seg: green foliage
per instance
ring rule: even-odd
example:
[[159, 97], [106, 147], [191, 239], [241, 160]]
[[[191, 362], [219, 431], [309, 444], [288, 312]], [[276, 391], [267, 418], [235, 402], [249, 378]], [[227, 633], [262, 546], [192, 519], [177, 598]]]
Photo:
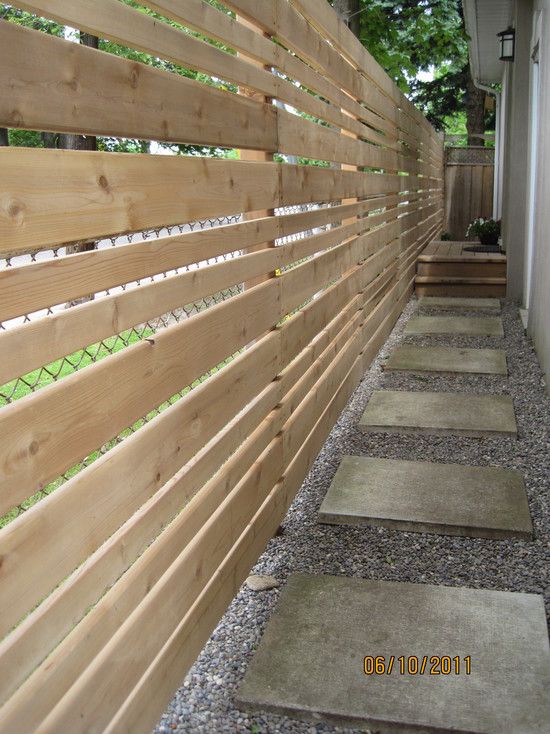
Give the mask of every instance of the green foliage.
[[9, 129], [8, 134], [9, 142], [10, 146], [31, 147], [44, 147], [43, 139], [40, 133], [41, 132], [16, 129]]
[[467, 82], [470, 72], [468, 63], [466, 62], [458, 68], [453, 63], [444, 63], [439, 69], [433, 80], [423, 81], [416, 79], [411, 83], [412, 97], [424, 112], [432, 124], [439, 128], [444, 127], [446, 120], [451, 120], [464, 111], [464, 100]]
[[[425, 114], [433, 125], [439, 129], [453, 128], [461, 123], [466, 106], [467, 84], [469, 75], [467, 37], [464, 25], [461, 0], [360, 0], [360, 23], [359, 38], [374, 57], [398, 85]], [[422, 79], [422, 72], [433, 75], [433, 79]]]
[[360, 40], [405, 93], [409, 93], [419, 72], [447, 65], [455, 70], [462, 67], [467, 59], [467, 41], [462, 18], [460, 0], [362, 0], [363, 11], [360, 15]]
[[446, 133], [450, 135], [461, 136], [465, 138], [467, 134], [466, 123], [466, 115], [464, 111], [459, 111], [454, 114], [443, 116], [443, 122]]
[[64, 26], [52, 21], [42, 18], [37, 17], [32, 14], [14, 7], [5, 3], [0, 3], [0, 19], [17, 23], [19, 25], [44, 32], [52, 35], [64, 37]]
[[483, 237], [492, 235], [496, 237], [500, 236], [501, 230], [501, 221], [492, 219], [477, 218], [470, 223], [466, 232], [466, 237], [473, 236]]

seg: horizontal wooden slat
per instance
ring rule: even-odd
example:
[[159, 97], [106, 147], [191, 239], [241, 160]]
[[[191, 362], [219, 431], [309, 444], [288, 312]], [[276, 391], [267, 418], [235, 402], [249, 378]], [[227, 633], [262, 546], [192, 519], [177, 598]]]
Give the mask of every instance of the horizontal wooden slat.
[[[353, 366], [319, 420], [285, 475], [285, 479], [276, 485], [241, 538], [187, 616], [183, 619], [136, 686], [107, 731], [112, 732], [126, 732], [146, 730], [156, 719], [155, 709], [144, 696], [145, 690], [158, 696], [165, 705], [179, 681], [193, 661], [219, 616], [238, 588], [255, 559], [279, 523], [326, 436], [361, 374], [361, 363]], [[364, 355], [370, 362], [396, 318], [396, 313], [390, 313], [386, 320], [371, 339]], [[260, 518], [271, 517], [263, 533]], [[282, 492], [286, 484], [287, 493]]]
[[338, 162], [367, 167], [381, 168], [392, 171], [404, 171], [432, 176], [438, 171], [434, 167], [416, 160], [412, 157], [401, 155], [393, 151], [356, 140], [279, 109], [277, 118], [278, 132], [278, 146], [280, 151], [311, 158]]
[[6, 192], [0, 200], [0, 253], [35, 250], [74, 241], [98, 238], [106, 235], [192, 221], [209, 216], [220, 216], [279, 205], [279, 179], [277, 166], [270, 164], [174, 156], [122, 154], [19, 148], [2, 148], [0, 152], [2, 182]]
[[[122, 351], [4, 408], [3, 427], [8, 437], [4, 443], [3, 472], [0, 476], [1, 510], [13, 507], [126, 427], [271, 327], [281, 318], [372, 251], [384, 238], [394, 236], [396, 222], [355, 239], [350, 246], [343, 244], [264, 284], [248, 291], [176, 325], [157, 332], [154, 338], [131, 346]], [[119, 386], [113, 395], [112, 384]]]
[[433, 130], [419, 111], [411, 103], [393, 82], [341, 19], [326, 6], [313, 0], [291, 0], [292, 4], [311, 22], [350, 63], [353, 67], [363, 73], [377, 85], [396, 105], [406, 111], [424, 131], [430, 132]]
[[[370, 220], [377, 222], [380, 216], [358, 220], [354, 223], [276, 247], [271, 247], [215, 264], [185, 272], [71, 308], [0, 333], [0, 351], [7, 356], [0, 365], [0, 385], [64, 356], [110, 336], [201, 299], [280, 268], [312, 255], [366, 229]], [[384, 215], [390, 220], [395, 214]]]
[[281, 280], [282, 289], [281, 293], [282, 300], [285, 304], [292, 298], [297, 305], [302, 303], [328, 283], [361, 261], [366, 259], [388, 242], [394, 239], [398, 232], [398, 222], [391, 222], [385, 226], [357, 237], [348, 244], [341, 245], [314, 259], [287, 272]]
[[198, 39], [116, 0], [20, 0], [17, 5], [32, 12], [115, 42], [199, 71], [260, 91], [268, 95], [273, 91], [273, 76], [261, 68]]
[[[264, 30], [272, 34], [315, 68], [325, 74], [354, 98], [364, 102], [366, 106], [379, 114], [392, 116], [396, 109], [376, 86], [364, 84], [354, 70], [338, 53], [330, 44], [325, 41], [309, 23], [285, 0], [273, 0], [268, 4], [258, 4], [251, 0], [231, 0], [228, 4], [233, 10], [256, 23]], [[382, 117], [376, 117], [378, 128], [393, 131], [394, 120], [385, 121]]]
[[92, 239], [111, 234], [191, 221], [204, 217], [225, 215], [271, 207], [310, 202], [330, 201], [351, 196], [365, 197], [421, 189], [441, 189], [439, 179], [329, 170], [318, 167], [171, 156], [98, 153], [61, 150], [39, 150], [23, 148], [4, 148], [0, 152], [4, 183], [9, 194], [0, 201], [0, 253], [40, 249], [82, 239]]
[[[158, 140], [162, 141], [231, 147], [277, 150], [277, 133], [276, 110], [272, 105], [262, 104], [242, 96], [219, 90], [180, 76], [9, 23], [1, 23], [0, 28], [0, 126]], [[219, 115], [219, 108], [224, 108], [224, 116]]]
[[[184, 4], [176, 0], [147, 0], [147, 6], [170, 18], [205, 34], [211, 38], [220, 41], [266, 65], [276, 67], [291, 78], [300, 82], [308, 89], [312, 90], [339, 107], [354, 115], [344, 126], [360, 136], [382, 145], [398, 148], [395, 139], [381, 134], [356, 120], [364, 120], [368, 123], [379, 124], [377, 117], [347, 94], [337, 85], [302, 61], [296, 56], [263, 35], [255, 32], [241, 23], [200, 0], [189, 0]], [[290, 101], [286, 96], [289, 91], [286, 85], [279, 87], [281, 98]]]
[[[111, 451], [31, 510], [10, 523], [0, 535], [0, 545], [5, 563], [0, 571], [4, 593], [0, 636], [4, 635], [18, 620], [82, 562], [134, 512], [169, 481], [176, 472], [261, 391], [273, 380], [279, 370], [278, 339], [273, 335], [242, 355], [231, 364], [170, 408], [161, 416]], [[183, 491], [175, 492], [159, 526], [167, 522], [193, 492], [190, 481]], [[64, 538], [55, 544], [47, 543], [48, 529], [60, 512], [66, 517]], [[127, 545], [119, 562], [132, 553]], [[118, 492], [110, 491], [116, 481], [120, 487]], [[156, 502], [162, 507], [163, 501], [159, 494]], [[253, 372], [253, 377], [246, 379], [248, 370]], [[144, 521], [140, 532], [147, 532]], [[2, 680], [6, 686], [9, 682], [9, 677]]]
[[[100, 37], [108, 38], [122, 45], [132, 47], [179, 64], [259, 92], [269, 97], [276, 97], [313, 115], [339, 126], [353, 125], [353, 121], [332, 104], [327, 104], [295, 86], [290, 82], [240, 58], [197, 39], [115, 0], [34, 0], [30, 2], [22, 1], [17, 4], [28, 10], [80, 29]], [[360, 130], [365, 126], [358, 125]]]
[[[327, 40], [317, 33], [314, 28], [302, 18], [286, 0], [277, 0], [270, 9], [266, 4], [259, 7], [251, 0], [235, 0], [230, 6], [257, 22], [264, 28], [279, 38], [299, 55], [303, 56], [314, 66], [333, 79], [347, 90], [351, 96], [364, 102], [386, 118], [377, 117], [379, 128], [391, 131], [413, 146], [421, 139], [431, 149], [431, 127], [424, 121], [421, 125], [422, 117], [391, 81], [389, 91], [382, 92], [372, 78], [366, 78], [356, 72], [354, 67], [345, 61]], [[381, 71], [370, 55], [363, 49], [365, 62]], [[441, 150], [441, 143], [439, 139], [436, 146]], [[357, 42], [347, 28], [347, 33]], [[382, 71], [382, 76], [389, 80]]]
[[[442, 140], [325, 3], [314, 0], [227, 0], [237, 19], [199, 0], [145, 0], [144, 6], [227, 46], [221, 49], [117, 0], [22, 0], [21, 7], [80, 30], [237, 85], [241, 96], [32, 30], [0, 23], [0, 125], [236, 147], [367, 168], [363, 171], [262, 162], [27, 149], [1, 149], [0, 255], [13, 255], [194, 221], [302, 205], [341, 204], [298, 213], [267, 216], [222, 227], [57, 258], [0, 271], [0, 322], [195, 263], [195, 268], [43, 317], [35, 313], [26, 324], [0, 332], [1, 382], [132, 326], [244, 281], [246, 291], [0, 409], [0, 512], [20, 502], [182, 388], [240, 350], [238, 357], [0, 531], [0, 580], [3, 610], [0, 627], [0, 731], [148, 731], [288, 506], [349, 395], [391, 329], [411, 292], [418, 251], [442, 227]], [[251, 288], [256, 278], [293, 264], [281, 274]], [[275, 98], [317, 121], [270, 103]], [[227, 261], [208, 265], [206, 260], [232, 253]], [[272, 248], [277, 239], [291, 235], [294, 241]]]
[[[107, 459], [102, 459], [87, 470], [82, 477], [76, 478], [72, 483], [74, 486], [75, 482], [79, 486], [84, 482], [82, 489], [83, 493], [81, 500], [78, 495], [74, 495], [74, 490], [70, 490], [70, 485], [68, 485], [46, 501], [32, 510], [26, 515], [24, 520], [17, 521], [27, 532], [30, 541], [39, 540], [40, 536], [38, 529], [41, 527], [48, 526], [48, 523], [43, 520], [39, 520], [38, 528], [33, 529], [31, 519], [37, 515], [39, 519], [48, 508], [51, 505], [54, 516], [58, 514], [57, 507], [58, 503], [63, 501], [63, 494], [73, 491], [71, 497], [76, 503], [76, 507], [82, 508], [82, 503], [87, 496], [92, 497], [87, 488], [87, 484], [90, 480], [94, 486], [103, 484], [102, 480], [96, 474], [101, 469], [102, 463]], [[310, 321], [305, 325], [301, 323], [301, 318], [297, 318], [289, 322], [286, 322], [281, 333], [283, 336], [288, 330], [289, 334], [293, 333], [297, 336], [308, 338], [307, 334], [313, 334], [312, 330], [315, 326], [315, 322]], [[142, 467], [141, 470], [136, 462], [141, 455], [149, 455], [151, 452], [144, 449], [139, 449], [135, 459], [130, 460], [130, 464], [136, 467], [136, 476], [132, 482], [132, 486], [137, 492], [137, 484], [138, 478], [144, 478], [146, 472]], [[35, 581], [26, 588], [30, 588], [35, 595], [37, 592], [39, 597], [44, 587], [44, 577], [40, 574], [35, 578], [32, 569], [37, 570], [37, 564], [31, 565], [30, 574]], [[7, 593], [7, 585], [8, 579], [5, 575], [16, 571], [11, 565], [13, 555], [9, 551], [9, 547], [4, 547], [3, 552], [5, 560], [3, 583]], [[70, 556], [65, 549], [58, 558], [56, 563], [52, 557], [43, 551], [43, 557], [46, 561], [51, 575], [51, 570], [59, 564], [59, 560], [66, 562]], [[300, 316], [303, 316], [310, 312], [322, 313], [319, 309], [330, 295], [330, 292], [327, 292], [307, 308]], [[23, 587], [19, 584], [19, 588], [14, 587], [15, 592], [14, 597], [18, 604], [24, 603], [26, 598], [26, 594]], [[23, 547], [21, 543], [21, 536], [16, 523], [13, 527], [13, 536], [21, 554], [23, 554]], [[294, 351], [300, 348], [300, 340], [296, 341], [295, 336], [292, 342], [293, 346], [290, 354], [287, 346], [284, 351], [287, 361]], [[107, 471], [113, 472], [112, 463], [117, 455], [116, 451], [110, 458], [107, 465]], [[170, 465], [167, 461], [167, 454], [161, 462], [163, 470], [170, 471]], [[125, 444], [124, 453], [133, 446], [132, 442], [138, 441], [138, 444], [141, 445], [138, 438], [132, 438], [130, 442]], [[145, 432], [142, 437], [142, 441], [154, 440], [154, 436], [150, 433]], [[330, 290], [334, 293], [341, 291], [341, 284]], [[80, 538], [80, 534], [70, 533], [69, 537], [75, 539]], [[168, 435], [177, 437], [177, 431], [173, 432], [171, 428]], [[177, 453], [178, 459], [185, 457], [185, 453], [182, 457], [178, 449]], [[111, 519], [112, 513], [111, 509], [107, 514], [107, 518]], [[65, 571], [61, 570], [60, 571], [62, 577], [68, 568], [65, 565]], [[71, 518], [71, 513], [66, 511], [63, 513]], [[296, 325], [302, 327], [299, 332], [295, 329]], [[369, 260], [364, 267], [370, 269]], [[26, 554], [28, 559], [32, 561], [31, 554]], [[169, 418], [163, 418], [159, 419], [161, 423]], [[97, 539], [97, 529], [93, 534]], [[177, 408], [171, 408], [172, 413]], [[163, 446], [167, 441], [162, 441]], [[57, 551], [60, 549], [54, 548], [53, 550]], [[230, 367], [229, 372], [234, 368]], [[121, 453], [121, 449], [116, 450]], [[88, 482], [85, 479], [89, 477]], [[169, 448], [170, 442], [167, 443]], [[185, 407], [181, 404], [181, 408]]]
[[421, 195], [405, 195], [381, 197], [352, 204], [321, 208], [299, 213], [268, 217], [212, 228], [163, 237], [47, 260], [21, 266], [12, 266], [0, 271], [0, 322], [31, 312], [163, 272], [182, 267], [299, 232], [337, 222], [343, 218], [363, 214], [378, 208], [391, 207], [406, 201], [418, 201]]
[[46, 485], [49, 481], [142, 416], [274, 325], [282, 314], [278, 278], [211, 308], [179, 324], [159, 331], [152, 339], [135, 344], [119, 352], [3, 408], [2, 429], [6, 436], [3, 445], [0, 490], [2, 508], [14, 507], [22, 498], [22, 493], [28, 496]]
[[336, 198], [359, 197], [364, 197], [408, 191], [414, 192], [418, 190], [439, 190], [441, 186], [441, 181], [430, 178], [422, 178], [412, 175], [406, 176], [378, 173], [365, 173], [357, 171], [331, 170], [315, 166], [296, 166], [282, 165], [281, 170], [281, 178], [282, 198], [284, 204], [303, 203], [314, 201], [329, 201]]
[[[20, 3], [29, 10], [48, 16], [95, 34], [111, 38], [119, 43], [137, 47], [155, 55], [159, 55], [178, 63], [189, 64], [193, 68], [220, 76], [241, 85], [252, 87], [269, 96], [277, 96], [294, 105], [298, 96], [297, 106], [343, 127], [351, 125], [355, 133], [362, 134], [351, 118], [339, 115], [336, 107], [320, 104], [315, 112], [315, 102], [311, 96], [301, 92], [284, 80], [278, 79], [258, 68], [162, 23], [155, 24], [151, 18], [112, 0], [98, 0], [102, 6], [83, 1], [70, 3], [66, 0], [37, 0]], [[376, 102], [392, 118], [397, 98], [389, 99], [371, 84], [365, 83], [349, 64], [343, 61], [331, 45], [319, 41], [313, 28], [308, 26], [285, 0], [279, 0], [272, 15], [262, 16], [264, 24], [271, 18], [272, 33], [284, 27], [289, 29], [296, 42], [304, 42], [316, 59], [322, 49], [330, 62], [326, 61], [331, 70], [338, 68], [352, 87], [359, 82], [359, 88], [350, 91], [358, 97], [376, 94]], [[370, 123], [384, 128], [383, 119], [374, 116]], [[400, 104], [414, 110], [402, 94], [398, 93]], [[409, 136], [413, 130], [404, 117], [405, 135]], [[361, 117], [361, 106], [350, 109], [356, 116]], [[163, 11], [162, 3], [150, 5]], [[173, 12], [168, 1], [168, 14], [174, 16]], [[241, 0], [246, 12], [248, 0]], [[327, 90], [315, 89], [322, 94], [327, 94]], [[179, 17], [185, 21], [185, 15], [180, 12]], [[421, 119], [416, 111], [416, 123]], [[324, 76], [317, 73], [318, 80]], [[318, 83], [311, 88], [320, 87]]]

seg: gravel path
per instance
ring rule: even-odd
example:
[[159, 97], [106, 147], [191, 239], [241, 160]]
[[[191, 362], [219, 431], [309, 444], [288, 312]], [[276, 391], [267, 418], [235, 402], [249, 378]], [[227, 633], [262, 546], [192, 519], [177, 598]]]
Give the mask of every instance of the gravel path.
[[[550, 400], [545, 395], [542, 373], [532, 347], [524, 335], [517, 308], [512, 303], [503, 303], [504, 339], [489, 337], [466, 338], [453, 336], [403, 337], [402, 327], [417, 310], [417, 300], [410, 301], [387, 342], [358, 387], [330, 435], [284, 521], [284, 533], [270, 541], [253, 572], [273, 575], [283, 583], [292, 572], [304, 572], [537, 593], [546, 595], [547, 609], [550, 613], [549, 571], [550, 567], [550, 505], [548, 498], [550, 479]], [[376, 529], [316, 525], [316, 512], [330, 484], [343, 453], [400, 459], [446, 461], [480, 466], [495, 465], [521, 470], [525, 479], [535, 531], [535, 541], [470, 539]], [[272, 733], [320, 733], [351, 731], [320, 724], [315, 726], [275, 715], [249, 716], [234, 708], [232, 700], [278, 598], [280, 589], [258, 592], [241, 589], [154, 731], [205, 734], [231, 732]], [[519, 433], [518, 441], [506, 438], [483, 439], [386, 434], [362, 434], [356, 426], [373, 390], [379, 388], [511, 394], [514, 401]], [[398, 343], [503, 348], [507, 349], [510, 377], [464, 375], [453, 377], [412, 376], [383, 373], [379, 365]]]

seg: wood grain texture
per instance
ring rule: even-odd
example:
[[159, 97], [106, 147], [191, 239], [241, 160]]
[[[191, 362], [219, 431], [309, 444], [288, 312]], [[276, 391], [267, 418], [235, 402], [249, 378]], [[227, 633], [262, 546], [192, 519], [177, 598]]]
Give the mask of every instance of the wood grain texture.
[[[326, 103], [312, 96], [306, 91], [260, 67], [191, 36], [115, 0], [34, 0], [20, 3], [21, 7], [93, 34], [165, 59], [177, 64], [226, 80], [269, 97], [277, 97], [315, 116], [341, 126], [346, 124], [346, 118], [335, 105]], [[180, 9], [179, 13], [168, 13], [178, 20], [185, 20], [185, 14]], [[138, 73], [143, 65], [137, 63], [136, 68]], [[368, 129], [361, 126], [367, 134]]]
[[[1, 23], [0, 28], [0, 124], [9, 127], [123, 137], [227, 147], [258, 148], [273, 151], [277, 150], [276, 108], [168, 72], [10, 23]], [[224, 116], [219, 115], [219, 108], [224, 108]], [[122, 10], [127, 7], [117, 3]]]
[[0, 252], [21, 252], [47, 248], [68, 242], [98, 238], [107, 235], [187, 222], [210, 216], [222, 216], [279, 204], [279, 179], [277, 167], [269, 164], [175, 156], [122, 154], [21, 148], [2, 148], [0, 152], [0, 161], [5, 192], [0, 199]]
[[[153, 338], [131, 346], [120, 352], [4, 408], [2, 425], [8, 437], [3, 446], [3, 470], [0, 476], [1, 510], [7, 510], [46, 485], [49, 481], [145, 414], [276, 324], [278, 320], [372, 252], [382, 240], [396, 236], [397, 222], [390, 223], [335, 247], [276, 278], [234, 297], [176, 325], [161, 330]], [[112, 384], [120, 386], [113, 396]], [[193, 351], [185, 347], [193, 343]]]
[[[263, 242], [335, 223], [344, 217], [365, 214], [374, 209], [402, 204], [403, 197], [393, 196], [364, 201], [352, 206], [338, 206], [235, 223], [215, 228], [162, 237], [73, 255], [0, 270], [0, 322], [15, 317], [119, 285], [251, 247]], [[407, 200], [416, 198], [405, 195]]]
[[[234, 19], [200, 0], [189, 0], [184, 4], [174, 0], [147, 0], [147, 6], [172, 19], [205, 34], [211, 38], [226, 44], [265, 65], [277, 68], [291, 79], [298, 81], [307, 89], [314, 91], [340, 108], [344, 108], [360, 119], [373, 120], [375, 116], [344, 93], [342, 89], [296, 56], [271, 40], [266, 33], [259, 34], [250, 29], [241, 18]], [[378, 133], [374, 129], [349, 118], [349, 124], [356, 133], [379, 144], [398, 147], [392, 139]], [[286, 94], [290, 94], [290, 89], [285, 83], [278, 86], [279, 97], [288, 101]], [[336, 109], [331, 109], [329, 114], [337, 114]]]
[[[93, 731], [101, 731], [125, 698], [128, 690], [135, 685], [153, 657], [192, 605], [192, 601], [202, 590], [253, 517], [258, 506], [268, 495], [278, 478], [285, 459], [284, 430], [268, 446], [256, 462], [216, 508], [203, 525], [198, 523], [207, 503], [198, 497], [195, 506], [190, 503], [183, 514], [189, 527], [188, 543], [149, 593], [120, 627], [113, 637], [75, 683], [60, 703], [45, 720], [39, 730], [76, 727], [81, 730], [77, 722], [81, 717], [89, 722], [88, 707], [95, 707]], [[323, 411], [334, 385], [360, 343], [359, 335], [352, 337], [315, 388], [309, 393], [301, 410], [311, 409], [311, 418], [315, 420]], [[110, 684], [102, 672], [104, 665], [115, 666], [117, 686], [111, 688], [108, 698], [99, 715], [94, 700], [96, 696], [104, 697], [104, 686]], [[296, 411], [289, 422], [305, 440], [310, 431], [309, 422], [299, 423], [300, 411]], [[161, 616], [154, 614], [162, 594], [167, 605]], [[136, 651], [131, 660], [118, 651], [129, 646]], [[199, 531], [192, 532], [194, 514]], [[179, 542], [185, 542], [185, 536], [180, 528]], [[162, 552], [153, 546], [149, 554]]]
[[467, 229], [470, 222], [479, 217], [488, 218], [492, 216], [493, 192], [493, 176], [494, 166], [488, 165], [460, 165], [446, 165], [445, 170], [445, 201], [446, 217], [445, 228], [454, 240], [461, 241], [465, 239]]

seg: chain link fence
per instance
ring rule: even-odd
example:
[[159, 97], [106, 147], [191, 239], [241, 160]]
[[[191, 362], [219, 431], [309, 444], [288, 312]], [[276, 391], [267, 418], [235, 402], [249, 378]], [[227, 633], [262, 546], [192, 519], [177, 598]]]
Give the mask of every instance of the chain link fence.
[[[0, 386], [0, 407], [32, 394], [40, 389], [152, 335], [173, 324], [179, 323], [196, 314], [241, 292], [244, 285], [238, 284], [212, 295], [188, 304], [95, 343]], [[184, 388], [118, 434], [34, 495], [0, 519], [0, 528], [47, 495], [144, 425], [236, 356], [232, 354], [226, 361]], [[0, 324], [0, 332], [54, 314], [60, 310], [73, 307], [85, 300], [97, 299], [169, 277], [187, 271], [233, 258], [241, 254], [239, 250], [230, 253], [118, 286], [69, 303], [59, 304]], [[243, 215], [238, 215], [201, 220], [189, 223], [104, 239], [94, 243], [93, 249], [103, 249], [168, 235], [212, 228], [239, 222]], [[35, 252], [0, 259], [0, 270], [66, 256], [71, 251], [66, 246], [52, 250]]]
[[[126, 348], [134, 343], [151, 337], [160, 330], [184, 320], [243, 291], [245, 286], [241, 283], [146, 321], [54, 361], [0, 386], [0, 407], [10, 404]], [[45, 497], [139, 429], [236, 357], [236, 353], [224, 361], [123, 430], [35, 494], [0, 518], [0, 528]], [[98, 299], [176, 275], [188, 271], [237, 257], [242, 254], [241, 249], [223, 255], [117, 286], [68, 303], [59, 304], [0, 323], [0, 332], [52, 315], [61, 310], [74, 307], [85, 301]], [[105, 249], [180, 233], [214, 228], [242, 221], [244, 215], [235, 215], [195, 221], [189, 223], [107, 238], [86, 245], [86, 249]], [[75, 247], [62, 247], [0, 258], [0, 270], [67, 256], [74, 252]], [[331, 223], [275, 239], [275, 246], [281, 246], [323, 232], [339, 224]], [[305, 204], [275, 209], [275, 215], [294, 214], [340, 204], [339, 201], [320, 204]], [[312, 255], [282, 268], [277, 275], [310, 259]], [[301, 304], [296, 311], [307, 304]]]

